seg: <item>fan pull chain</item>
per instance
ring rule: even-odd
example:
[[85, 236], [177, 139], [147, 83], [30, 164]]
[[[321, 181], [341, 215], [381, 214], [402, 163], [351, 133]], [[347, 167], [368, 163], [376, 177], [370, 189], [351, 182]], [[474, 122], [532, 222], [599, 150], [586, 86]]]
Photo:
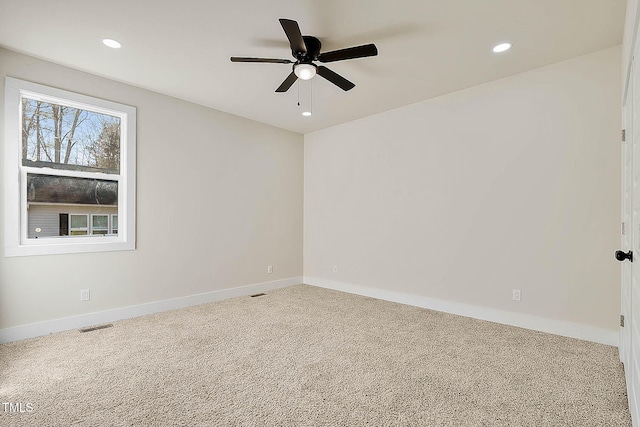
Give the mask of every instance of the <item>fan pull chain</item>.
[[299, 80], [296, 81], [297, 85], [297, 104], [299, 108], [300, 106], [300, 85]]
[[313, 111], [312, 104], [313, 106], [313, 80], [311, 80], [310, 83], [310, 92], [309, 109], [309, 113], [312, 113]]

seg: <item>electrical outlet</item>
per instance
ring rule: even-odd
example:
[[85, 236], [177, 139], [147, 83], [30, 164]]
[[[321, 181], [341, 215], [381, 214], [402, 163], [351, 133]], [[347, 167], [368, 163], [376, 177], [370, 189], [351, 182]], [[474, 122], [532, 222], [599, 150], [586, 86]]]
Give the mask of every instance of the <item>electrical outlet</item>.
[[80, 292], [80, 300], [83, 301], [89, 301], [90, 299], [90, 290], [88, 289], [82, 289]]
[[514, 289], [513, 292], [513, 300], [516, 301], [520, 301], [521, 299], [521, 291], [516, 289]]
[[273, 272], [273, 266], [271, 265], [270, 264], [267, 268], [267, 273], [272, 274]]
[[338, 271], [338, 267], [339, 266], [335, 265], [333, 267], [333, 273], [337, 273]]

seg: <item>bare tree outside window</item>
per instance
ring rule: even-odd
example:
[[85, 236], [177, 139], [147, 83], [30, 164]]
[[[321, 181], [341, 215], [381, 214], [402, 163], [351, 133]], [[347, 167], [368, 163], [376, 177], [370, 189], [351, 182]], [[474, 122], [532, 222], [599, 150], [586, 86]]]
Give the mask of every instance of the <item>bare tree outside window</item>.
[[45, 167], [60, 169], [95, 171], [117, 174], [120, 168], [120, 118], [104, 114], [22, 97], [22, 157], [24, 166]]

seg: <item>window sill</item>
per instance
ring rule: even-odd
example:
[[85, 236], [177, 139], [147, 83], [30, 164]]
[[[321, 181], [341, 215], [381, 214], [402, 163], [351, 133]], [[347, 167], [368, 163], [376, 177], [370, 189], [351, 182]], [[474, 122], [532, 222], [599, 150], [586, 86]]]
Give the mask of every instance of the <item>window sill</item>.
[[[50, 239], [55, 241], [43, 243], [41, 238], [37, 243], [21, 245], [13, 247], [5, 247], [5, 257], [31, 256], [60, 254], [77, 253], [88, 253], [114, 251], [135, 250], [135, 242], [124, 242], [118, 239], [109, 241], [113, 237], [104, 237], [88, 236], [80, 238], [73, 238], [74, 242], [65, 239], [64, 241], [56, 239]], [[87, 239], [95, 239], [95, 242], [86, 242]], [[78, 244], [77, 240], [84, 240]]]

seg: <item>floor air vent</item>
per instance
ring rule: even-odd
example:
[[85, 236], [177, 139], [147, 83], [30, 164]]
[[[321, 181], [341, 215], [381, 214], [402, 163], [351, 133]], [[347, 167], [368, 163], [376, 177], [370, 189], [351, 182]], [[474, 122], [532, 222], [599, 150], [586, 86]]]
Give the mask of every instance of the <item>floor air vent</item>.
[[103, 325], [94, 326], [80, 329], [79, 328], [79, 332], [83, 333], [112, 327], [114, 325], [110, 324], [105, 324]]
[[257, 294], [251, 295], [249, 296], [253, 298], [256, 297], [264, 296], [267, 294], [263, 293], [259, 293]]

